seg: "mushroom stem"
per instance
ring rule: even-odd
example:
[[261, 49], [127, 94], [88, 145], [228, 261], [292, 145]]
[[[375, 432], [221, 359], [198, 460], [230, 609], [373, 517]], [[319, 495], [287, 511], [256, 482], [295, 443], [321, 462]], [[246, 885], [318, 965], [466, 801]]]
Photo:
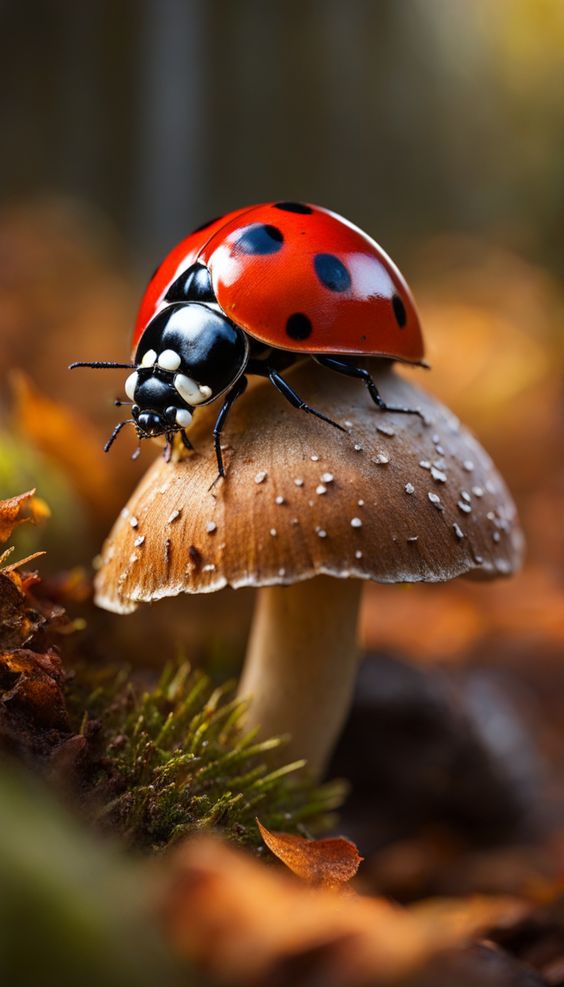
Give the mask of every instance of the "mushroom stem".
[[289, 586], [275, 586], [260, 589], [244, 670], [239, 687], [239, 695], [252, 697], [246, 725], [258, 726], [264, 735], [290, 735], [290, 741], [281, 751], [285, 761], [304, 757], [312, 775], [318, 777], [322, 774], [350, 707], [358, 659], [357, 626], [362, 584], [358, 579], [341, 579], [322, 576]]

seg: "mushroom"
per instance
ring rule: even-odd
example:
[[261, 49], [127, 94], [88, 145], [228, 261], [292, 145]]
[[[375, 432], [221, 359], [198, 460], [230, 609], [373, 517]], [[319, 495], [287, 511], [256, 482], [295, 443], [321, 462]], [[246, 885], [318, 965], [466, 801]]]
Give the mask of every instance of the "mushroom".
[[306, 757], [312, 775], [321, 775], [349, 709], [357, 664], [357, 621], [363, 579], [384, 583], [441, 582], [463, 575], [488, 579], [510, 574], [519, 566], [523, 545], [513, 501], [487, 453], [449, 410], [397, 374], [387, 360], [365, 361], [387, 401], [421, 409], [426, 419], [377, 410], [361, 385], [307, 362], [293, 367], [286, 375], [310, 403], [346, 427], [345, 435], [286, 405], [263, 380], [255, 383], [233, 409], [223, 446], [228, 477], [216, 483], [217, 467], [211, 438], [214, 407], [200, 409], [190, 433], [195, 452], [177, 448], [170, 464], [160, 457], [151, 466], [118, 519], [104, 547], [96, 580], [97, 604], [120, 613], [132, 612], [139, 604], [182, 593], [210, 593], [226, 587], [255, 587], [260, 591], [239, 692], [252, 698], [247, 721], [269, 734], [289, 734], [285, 756]]

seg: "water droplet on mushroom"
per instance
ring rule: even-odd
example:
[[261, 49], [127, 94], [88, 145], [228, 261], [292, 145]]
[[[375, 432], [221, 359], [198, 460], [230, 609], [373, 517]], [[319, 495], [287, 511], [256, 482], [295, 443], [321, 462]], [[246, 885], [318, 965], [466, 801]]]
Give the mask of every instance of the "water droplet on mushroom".
[[371, 461], [378, 465], [385, 465], [389, 464], [390, 460], [389, 456], [381, 452], [375, 457]]
[[255, 476], [255, 482], [256, 484], [260, 484], [264, 482], [267, 477], [267, 471], [259, 471]]
[[140, 547], [144, 542], [145, 541], [145, 537], [144, 535], [140, 535], [135, 539], [134, 544], [136, 547]]
[[465, 471], [470, 472], [474, 471], [474, 463], [471, 459], [466, 459], [463, 463], [463, 467]]
[[460, 527], [457, 523], [453, 523], [453, 529], [456, 536], [458, 540], [462, 540], [465, 537], [463, 532]]
[[428, 499], [438, 510], [443, 511], [444, 509], [439, 496], [433, 492], [428, 492]]
[[410, 495], [414, 493], [415, 489], [414, 485], [410, 482], [408, 482], [407, 484], [406, 482], [404, 489], [406, 494]]
[[460, 510], [464, 513], [468, 514], [472, 512], [472, 508], [471, 505], [466, 502], [467, 501], [460, 500], [457, 505]]
[[282, 505], [285, 503], [285, 499], [282, 495], [278, 495], [275, 499], [275, 503], [278, 505]]
[[327, 488], [324, 484], [319, 484], [316, 488], [316, 493], [319, 495], [323, 495], [327, 492]]
[[213, 533], [217, 530], [217, 526], [215, 522], [213, 521], [209, 521], [206, 526], [206, 530], [209, 534]]
[[333, 474], [329, 472], [326, 472], [321, 475], [321, 481], [326, 484], [333, 482], [334, 478]]
[[446, 474], [439, 469], [433, 466], [431, 469], [431, 475], [434, 480], [441, 483], [447, 483], [447, 478]]
[[497, 492], [497, 488], [495, 483], [493, 481], [489, 480], [488, 480], [485, 485], [489, 493], [494, 494]]
[[167, 520], [166, 524], [172, 524], [180, 515], [180, 510], [174, 510], [170, 515]]
[[350, 522], [351, 527], [355, 528], [359, 528], [362, 527], [362, 521], [361, 519], [357, 517], [353, 517]]
[[427, 460], [422, 460], [419, 462], [419, 466], [424, 469], [429, 470], [431, 469], [431, 462]]
[[137, 517], [133, 516], [130, 519], [130, 524], [133, 529], [137, 528], [139, 523]]
[[303, 478], [297, 478], [293, 480], [296, 487], [301, 487], [304, 485], [304, 481]]

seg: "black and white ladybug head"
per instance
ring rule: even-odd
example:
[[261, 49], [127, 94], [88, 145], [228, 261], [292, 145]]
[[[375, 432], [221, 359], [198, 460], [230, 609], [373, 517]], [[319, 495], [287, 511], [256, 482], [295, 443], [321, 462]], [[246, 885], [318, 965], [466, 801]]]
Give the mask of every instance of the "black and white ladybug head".
[[135, 356], [136, 370], [126, 379], [125, 390], [133, 405], [131, 415], [145, 436], [155, 436], [185, 428], [190, 424], [194, 408], [212, 402], [232, 385], [243, 373], [247, 362], [249, 345], [245, 333], [224, 316], [218, 308], [202, 302], [188, 302], [176, 301], [162, 309], [150, 322], [143, 333]]

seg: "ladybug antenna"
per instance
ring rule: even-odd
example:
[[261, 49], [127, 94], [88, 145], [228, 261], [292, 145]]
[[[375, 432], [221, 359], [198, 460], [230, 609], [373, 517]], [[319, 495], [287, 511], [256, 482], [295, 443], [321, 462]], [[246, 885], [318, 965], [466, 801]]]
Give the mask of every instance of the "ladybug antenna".
[[110, 361], [94, 361], [88, 362], [82, 361], [78, 361], [70, 364], [68, 369], [73, 369], [83, 367], [98, 369], [112, 368], [121, 369], [138, 369], [137, 364], [127, 363], [122, 363]]
[[108, 453], [113, 443], [125, 425], [130, 424], [136, 424], [134, 419], [127, 419], [117, 424], [109, 438], [104, 446], [104, 452]]

